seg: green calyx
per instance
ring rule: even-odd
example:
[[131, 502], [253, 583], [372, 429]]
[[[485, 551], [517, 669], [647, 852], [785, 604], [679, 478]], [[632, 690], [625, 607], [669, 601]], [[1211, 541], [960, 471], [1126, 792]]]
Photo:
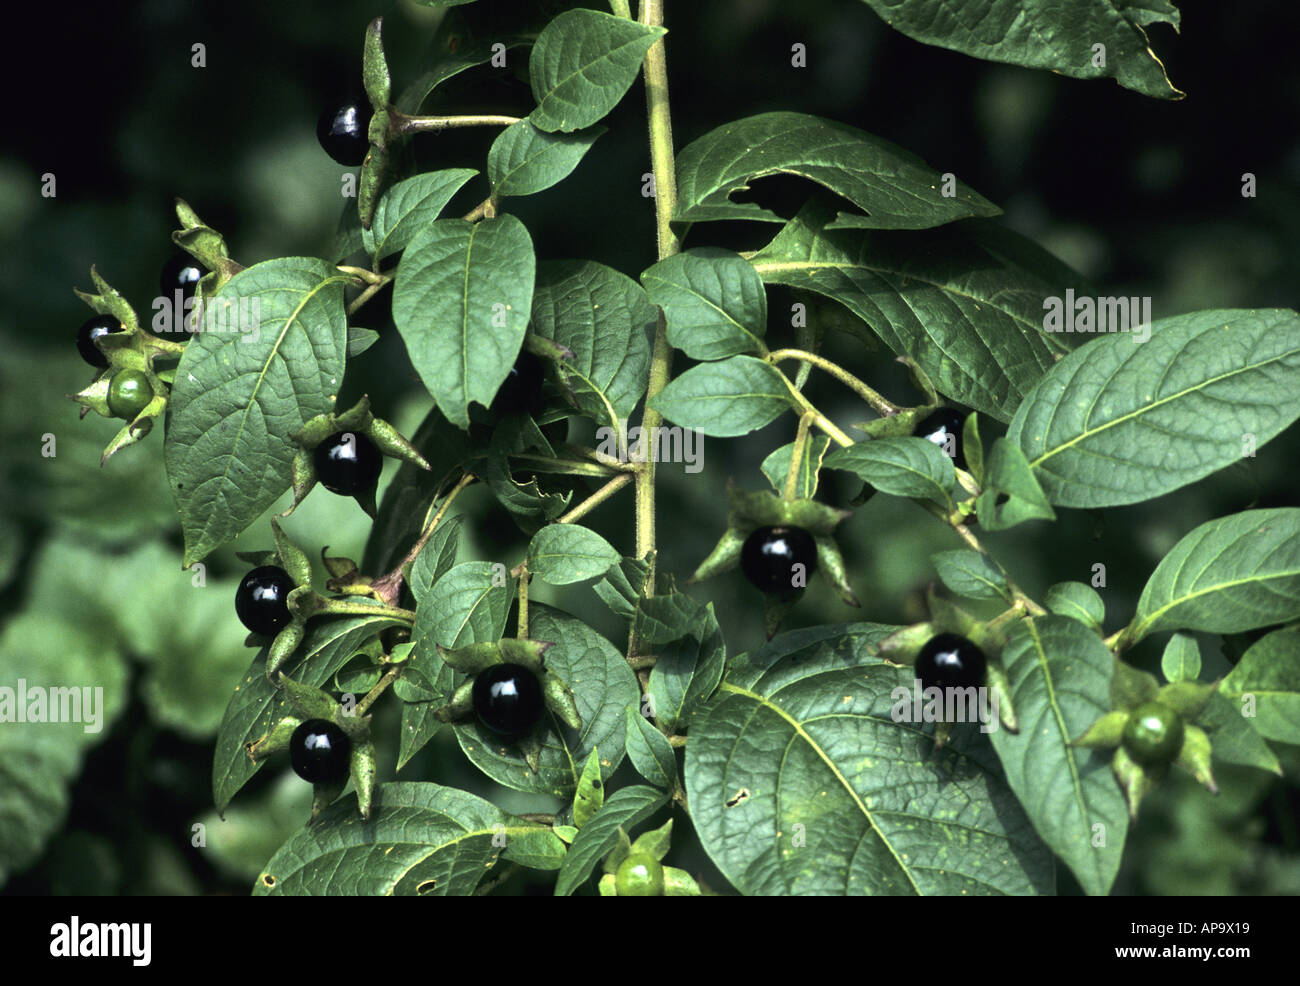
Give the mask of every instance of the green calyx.
[[[503, 637], [500, 641], [471, 644], [455, 649], [438, 646], [438, 652], [444, 663], [461, 673], [472, 676], [456, 689], [449, 701], [433, 713], [443, 722], [461, 721], [473, 715], [472, 694], [473, 676], [495, 664], [518, 664], [533, 672], [538, 678], [546, 707], [571, 729], [580, 730], [583, 724], [573, 691], [563, 679], [545, 667], [543, 654], [552, 646], [551, 642]], [[527, 745], [529, 738], [525, 737], [516, 744], [528, 755]], [[540, 745], [535, 752], [540, 756]]]
[[96, 268], [91, 267], [91, 276], [96, 290], [93, 294], [77, 290], [76, 294], [96, 313], [116, 318], [122, 329], [103, 336], [96, 342], [110, 364], [89, 386], [69, 397], [82, 406], [82, 416], [92, 410], [104, 417], [124, 418], [127, 423], [106, 447], [101, 457], [101, 466], [118, 451], [137, 442], [149, 434], [155, 422], [166, 412], [169, 386], [153, 365], [158, 358], [175, 359], [184, 349], [183, 345], [155, 337], [144, 330], [130, 304], [100, 276]]
[[817, 551], [819, 567], [827, 576], [848, 605], [858, 606], [859, 602], [848, 583], [842, 556], [832, 536], [835, 527], [852, 513], [809, 499], [785, 500], [770, 491], [742, 491], [729, 484], [728, 492], [731, 510], [727, 529], [708, 556], [697, 568], [687, 583], [694, 583], [730, 570], [738, 566], [745, 539], [759, 527], [784, 525], [803, 528], [813, 536]]
[[[312, 719], [323, 719], [340, 727], [351, 740], [350, 778], [357, 792], [360, 815], [369, 819], [377, 770], [375, 748], [370, 738], [371, 716], [356, 716], [351, 705], [345, 706], [325, 691], [279, 674], [272, 681], [283, 690], [293, 713], [278, 720], [267, 733], [246, 747], [250, 759], [259, 762], [274, 754], [288, 751], [294, 731], [302, 722]], [[314, 785], [311, 819], [315, 820], [345, 789], [347, 781]]]
[[[366, 436], [381, 454], [409, 462], [429, 472], [432, 467], [407, 439], [390, 424], [371, 413], [368, 395], [363, 395], [353, 407], [341, 413], [329, 412], [312, 417], [290, 437], [298, 446], [293, 459], [291, 475], [294, 498], [292, 504], [281, 516], [289, 516], [315, 486], [317, 482], [313, 450], [330, 436], [340, 432], [355, 432]], [[358, 494], [357, 499], [372, 517], [376, 514], [371, 492], [367, 499]]]
[[1189, 772], [1212, 793], [1218, 793], [1211, 766], [1212, 745], [1208, 733], [1194, 724], [1218, 688], [1219, 682], [1204, 683], [1185, 679], [1160, 686], [1154, 676], [1116, 659], [1110, 690], [1113, 709], [1094, 722], [1072, 745], [1080, 747], [1116, 750], [1111, 764], [1116, 777], [1125, 792], [1131, 814], [1135, 817], [1141, 800], [1174, 764]]

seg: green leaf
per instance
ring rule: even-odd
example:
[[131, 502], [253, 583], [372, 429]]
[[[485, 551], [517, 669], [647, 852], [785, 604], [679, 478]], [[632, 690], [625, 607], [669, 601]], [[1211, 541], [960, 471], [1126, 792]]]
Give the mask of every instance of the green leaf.
[[646, 694], [652, 706], [651, 712], [660, 728], [671, 733], [684, 732], [695, 709], [713, 693], [722, 677], [726, 658], [725, 641], [714, 613], [713, 604], [709, 603], [700, 613], [689, 632], [657, 647], [657, 661], [650, 674]]
[[1055, 514], [1023, 453], [1005, 438], [999, 437], [993, 443], [989, 452], [983, 491], [979, 497], [977, 505], [979, 524], [987, 530], [1003, 530], [1033, 519], [1055, 520]]
[[1145, 586], [1126, 637], [1129, 645], [1158, 630], [1179, 629], [1227, 634], [1283, 622], [1300, 616], [1300, 508], [1280, 508], [1246, 511], [1203, 523], [1181, 539], [1159, 564]]
[[1251, 454], [1300, 417], [1300, 318], [1291, 310], [1214, 310], [1161, 319], [1150, 325], [1150, 338], [1122, 332], [1100, 337], [1058, 362], [1026, 398], [1010, 426], [1007, 438], [1025, 453], [1041, 486], [1053, 504], [1074, 507], [1116, 506], [1148, 500], [1181, 488]]
[[952, 591], [958, 595], [976, 599], [1005, 599], [1010, 602], [1010, 593], [1004, 573], [988, 555], [969, 549], [956, 549], [936, 553], [931, 556], [931, 561], [944, 584]]
[[936, 754], [930, 729], [894, 717], [895, 690], [911, 693], [914, 673], [866, 657], [866, 650], [897, 628], [861, 623], [782, 634], [760, 651], [734, 663], [717, 696], [694, 718], [686, 750], [685, 777], [691, 813], [704, 849], [735, 888], [747, 895], [1033, 894], [1052, 891], [1052, 861], [1008, 790], [987, 739], [975, 729], [956, 729], [947, 748]]
[[863, 441], [831, 453], [826, 460], [825, 467], [852, 472], [879, 491], [895, 495], [927, 499], [951, 509], [952, 505], [951, 491], [957, 481], [952, 460], [936, 445], [923, 438], [901, 437]]
[[[217, 736], [213, 767], [213, 793], [217, 812], [222, 812], [237, 792], [262, 766], [248, 758], [246, 747], [266, 734], [281, 717], [294, 714], [283, 691], [267, 682], [265, 671], [267, 648], [262, 648], [252, 662], [242, 682], [237, 686], [229, 701]], [[301, 684], [323, 689], [366, 640], [389, 626], [400, 625], [398, 621], [378, 616], [350, 616], [312, 620], [296, 656], [283, 670]]]
[[1129, 818], [1125, 799], [1112, 773], [1109, 752], [1070, 746], [1096, 719], [1111, 711], [1109, 688], [1115, 661], [1097, 635], [1075, 620], [1055, 615], [1021, 622], [1012, 627], [1002, 659], [1019, 725], [1019, 733], [997, 730], [990, 737], [1006, 772], [1006, 779], [1044, 841], [1067, 864], [1087, 894], [1108, 894], [1121, 860]]
[[600, 749], [602, 781], [607, 781], [623, 758], [625, 726], [623, 712], [627, 705], [638, 700], [640, 692], [634, 674], [621, 653], [606, 640], [577, 619], [538, 603], [529, 603], [530, 634], [533, 639], [552, 642], [544, 657], [548, 672], [556, 674], [572, 688], [583, 726], [581, 731], [570, 730], [551, 714], [541, 745], [539, 771], [534, 774], [514, 745], [507, 745], [476, 722], [456, 724], [455, 731], [463, 751], [476, 766], [495, 781], [513, 789], [568, 799], [573, 795], [583, 766], [592, 749]]
[[1278, 759], [1254, 725], [1255, 720], [1244, 715], [1245, 705], [1240, 698], [1230, 699], [1217, 691], [1211, 698], [1198, 722], [1210, 732], [1213, 756], [1221, 761], [1259, 768], [1281, 776], [1283, 771]]
[[877, 337], [897, 354], [911, 357], [942, 394], [1001, 421], [1009, 421], [1022, 399], [1059, 357], [1079, 342], [1076, 336], [1044, 332], [1042, 299], [1081, 285], [1081, 278], [1039, 248], [1010, 231], [988, 223], [964, 223], [925, 232], [828, 229], [830, 210], [816, 203], [799, 212], [770, 243], [750, 259], [763, 281], [816, 292], [841, 303], [871, 328], [858, 327], [857, 333], [868, 341]]
[[750, 263], [734, 252], [717, 248], [702, 248], [674, 255], [656, 263], [640, 276], [651, 302], [663, 309], [669, 343], [695, 360], [713, 360], [746, 353], [762, 353], [767, 320], [766, 292], [763, 283]]
[[46, 612], [29, 610], [8, 621], [0, 640], [0, 708], [4, 718], [0, 728], [0, 885], [32, 864], [40, 855], [49, 839], [63, 826], [69, 805], [68, 788], [80, 771], [84, 752], [104, 739], [126, 703], [128, 668], [115, 642], [93, 629], [70, 625]]
[[393, 316], [415, 368], [447, 419], [463, 429], [468, 427], [468, 405], [473, 400], [487, 407], [510, 371], [522, 345], [531, 306], [535, 263], [531, 238], [521, 222], [513, 216], [505, 215], [471, 224], [459, 219], [438, 220], [428, 226], [409, 243], [399, 264], [393, 299]]
[[1071, 581], [1055, 584], [1049, 588], [1044, 597], [1044, 606], [1051, 612], [1075, 619], [1100, 632], [1103, 628], [1105, 613], [1104, 603], [1097, 591], [1084, 583]]
[[1239, 662], [1220, 684], [1220, 691], [1227, 696], [1238, 700], [1234, 703], [1240, 707], [1242, 696], [1253, 696], [1255, 714], [1252, 723], [1256, 731], [1267, 739], [1290, 744], [1300, 744], [1300, 629], [1286, 628], [1267, 634], [1249, 648]]
[[919, 157], [879, 137], [838, 122], [801, 113], [769, 112], [724, 124], [687, 145], [677, 156], [678, 205], [675, 220], [686, 222], [724, 219], [781, 222], [782, 218], [754, 203], [732, 202], [731, 193], [748, 189], [750, 180], [781, 173], [802, 176], [829, 189], [861, 209], [866, 215], [841, 212], [836, 225], [888, 229], [922, 229], [973, 216], [995, 216], [1002, 211], [955, 178], [950, 186]]
[[459, 516], [443, 517], [412, 564], [408, 583], [417, 604], [423, 601], [434, 584], [454, 566], [462, 531], [462, 522]]
[[387, 190], [378, 202], [370, 230], [362, 230], [363, 245], [366, 251], [378, 260], [403, 250], [421, 231], [434, 222], [456, 192], [478, 172], [471, 169], [450, 169], [441, 171], [424, 173], [397, 183]]
[[1162, 655], [1162, 671], [1168, 682], [1189, 681], [1197, 681], [1201, 668], [1201, 657], [1198, 644], [1194, 638], [1180, 633], [1175, 633], [1168, 642]]
[[632, 619], [636, 613], [637, 604], [647, 580], [648, 568], [644, 562], [625, 556], [607, 572], [603, 579], [593, 587], [595, 592], [608, 607], [617, 615], [626, 619]]
[[[800, 499], [812, 499], [817, 492], [819, 471], [830, 446], [830, 439], [825, 436], [811, 435], [800, 461], [794, 496]], [[766, 457], [761, 465], [761, 470], [778, 493], [783, 493], [795, 444], [792, 442], [777, 449]]]
[[639, 284], [622, 273], [588, 260], [539, 263], [532, 313], [534, 333], [567, 347], [575, 355], [556, 364], [557, 373], [569, 388], [581, 410], [600, 425], [616, 428], [629, 417], [647, 388], [651, 348], [646, 334], [653, 329], [658, 315]]
[[184, 564], [188, 566], [237, 536], [289, 488], [295, 447], [289, 436], [314, 416], [331, 411], [344, 375], [346, 332], [342, 276], [335, 275], [323, 261], [309, 258], [286, 258], [260, 263], [234, 276], [204, 308], [225, 331], [196, 332], [182, 355], [171, 392], [165, 443], [166, 472], [180, 510], [185, 542]]
[[599, 535], [584, 527], [568, 524], [551, 524], [539, 530], [530, 543], [526, 560], [529, 573], [553, 585], [565, 585], [600, 577], [619, 560], [620, 554]]
[[650, 597], [640, 597], [635, 600], [634, 632], [637, 638], [643, 643], [652, 644], [670, 643], [696, 631], [707, 619], [705, 607], [685, 593], [672, 592]]
[[650, 403], [673, 422], [712, 437], [734, 437], [746, 434], [766, 425], [792, 406], [789, 386], [780, 371], [761, 360], [746, 356], [735, 356], [725, 360], [694, 366], [670, 382]]
[[254, 885], [254, 895], [440, 896], [469, 895], [502, 855], [534, 868], [557, 868], [566, 853], [563, 845], [550, 829], [510, 816], [484, 800], [466, 792], [430, 783], [392, 783], [377, 785], [370, 820], [362, 820], [352, 797], [334, 804], [315, 822], [299, 830], [269, 861]]
[[574, 133], [556, 134], [540, 130], [526, 119], [509, 126], [495, 140], [488, 154], [488, 173], [494, 193], [499, 196], [522, 196], [536, 193], [556, 185], [574, 171], [592, 145], [608, 128], [595, 126]]
[[1165, 20], [1177, 26], [1177, 13], [1159, 12], [1143, 5], [1118, 5], [1110, 0], [1074, 0], [1066, 6], [1050, 0], [962, 0], [957, 4], [928, 0], [865, 0], [889, 25], [913, 39], [988, 60], [1045, 69], [1077, 79], [1114, 78], [1122, 86], [1151, 97], [1173, 99], [1184, 96], [1169, 80], [1160, 60], [1151, 49], [1142, 25]]
[[666, 31], [661, 27], [650, 28], [628, 19], [588, 9], [574, 9], [560, 14], [540, 32], [530, 57], [529, 72], [533, 95], [538, 105], [528, 117], [539, 129], [550, 131], [571, 131], [595, 124], [619, 102], [637, 76], [645, 53]]
[[669, 740], [642, 715], [638, 705], [627, 706], [626, 715], [627, 724], [626, 745], [628, 756], [638, 772], [656, 787], [671, 791], [676, 783], [677, 769], [675, 754]]
[[605, 789], [601, 776], [598, 750], [593, 749], [585, 764], [576, 789], [573, 804], [573, 820], [575, 828], [581, 829], [603, 805]]
[[560, 869], [555, 890], [555, 896], [569, 896], [585, 881], [602, 858], [616, 845], [620, 828], [629, 828], [648, 817], [666, 802], [667, 795], [648, 786], [628, 786], [613, 793], [595, 815], [577, 834]]

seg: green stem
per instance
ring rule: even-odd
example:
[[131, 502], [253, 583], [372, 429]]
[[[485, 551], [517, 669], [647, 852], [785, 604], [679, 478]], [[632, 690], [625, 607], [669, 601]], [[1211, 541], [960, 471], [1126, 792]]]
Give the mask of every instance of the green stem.
[[426, 526], [420, 537], [402, 560], [388, 573], [374, 581], [371, 586], [380, 596], [391, 604], [397, 600], [406, 577], [405, 571], [427, 544], [434, 531], [449, 507], [459, 494], [477, 478], [471, 473], [466, 473], [449, 493]]
[[558, 518], [555, 523], [571, 523], [579, 519], [608, 499], [621, 488], [633, 480], [634, 474], [627, 471], [614, 477], [579, 504]]
[[788, 502], [792, 501], [796, 498], [798, 475], [807, 444], [808, 433], [814, 417], [811, 413], [805, 412], [800, 418], [790, 464], [785, 481], [783, 492], [783, 499]]
[[522, 640], [528, 638], [528, 589], [530, 581], [530, 576], [526, 569], [520, 573], [518, 591], [518, 612], [516, 637]]
[[[643, 65], [646, 94], [651, 165], [654, 178], [658, 258], [662, 260], [679, 252], [680, 244], [671, 227], [671, 220], [676, 208], [675, 167], [664, 41], [661, 37], [647, 52]], [[656, 544], [655, 519], [655, 461], [649, 456], [639, 464], [636, 477], [637, 558], [650, 558], [651, 571], [647, 582], [649, 594], [654, 592], [653, 554]], [[671, 370], [671, 349], [667, 341], [665, 321], [661, 313], [656, 324], [647, 395], [647, 405], [642, 420], [643, 434], [652, 434], [662, 423], [662, 415], [649, 404], [667, 385]], [[641, 0], [639, 21], [646, 26], [657, 27], [663, 24], [663, 0]]]
[[388, 617], [413, 623], [416, 615], [413, 611], [391, 606], [379, 607], [362, 603], [351, 603], [344, 600], [330, 600], [318, 612], [328, 615], [352, 615]]
[[391, 136], [403, 136], [420, 132], [438, 132], [446, 129], [482, 126], [509, 126], [519, 122], [520, 118], [506, 115], [476, 115], [445, 117], [422, 117], [410, 116], [394, 109], [389, 108], [390, 121], [388, 130]]
[[810, 364], [828, 373], [849, 387], [882, 416], [886, 417], [896, 415], [902, 409], [888, 400], [858, 378], [835, 363], [817, 355], [796, 349], [781, 349], [768, 354], [767, 360], [774, 364], [783, 360], [793, 359]]
[[401, 665], [390, 668], [356, 706], [353, 713], [358, 717], [364, 716], [378, 698], [382, 695], [401, 673]]
[[628, 19], [632, 17], [628, 0], [610, 0], [610, 5], [612, 13], [616, 16]]
[[353, 301], [347, 308], [347, 314], [352, 315], [357, 311], [385, 286], [392, 278], [389, 276], [380, 281], [370, 283]]
[[783, 380], [803, 415], [811, 415], [813, 423], [839, 445], [843, 447], [849, 447], [856, 443], [851, 439], [819, 411], [788, 378], [781, 374]]

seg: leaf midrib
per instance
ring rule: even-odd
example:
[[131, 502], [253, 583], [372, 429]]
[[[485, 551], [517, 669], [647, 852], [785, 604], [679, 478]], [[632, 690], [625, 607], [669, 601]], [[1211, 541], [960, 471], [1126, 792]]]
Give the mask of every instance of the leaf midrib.
[[[1098, 427], [1084, 430], [1079, 435], [1031, 460], [1029, 465], [1034, 468], [1046, 460], [1084, 440], [1164, 405], [1239, 374], [1255, 371], [1280, 360], [1300, 353], [1300, 348], [1293, 348], [1261, 362], [1234, 368], [1222, 374], [1206, 379], [1167, 396], [1143, 405]], [[1202, 337], [1202, 333], [1185, 341], [1179, 356], [1184, 355], [1189, 344]], [[1107, 383], [1111, 382], [1118, 371], [1129, 364], [1130, 360], [1124, 360], [1115, 369]], [[1172, 360], [1166, 368], [1166, 373], [1173, 364]], [[1097, 404], [1095, 399], [1090, 410]], [[1070, 383], [1075, 382], [1072, 376]]]
[[719, 690], [746, 697], [773, 711], [790, 725], [794, 730], [816, 753], [848, 793], [896, 864], [918, 896], [924, 896], [910, 870], [878, 825], [872, 812], [864, 803], [847, 779], [818, 743], [804, 729], [802, 724], [768, 698], [745, 688], [723, 681], [719, 686]]
[[[287, 317], [261, 369], [240, 419], [238, 430], [230, 447], [232, 451], [225, 456], [226, 462], [219, 480], [218, 490], [227, 484], [229, 471], [236, 457], [234, 450], [238, 448], [245, 430], [248, 418], [254, 405], [260, 406], [257, 401], [257, 396], [270, 366], [278, 353], [286, 335], [308, 302], [329, 284], [345, 282], [345, 277], [328, 277], [304, 293], [299, 302]], [[226, 342], [225, 345], [238, 344], [240, 340], [236, 338]], [[210, 524], [205, 524], [203, 530], [205, 538], [210, 528]], [[265, 292], [254, 292], [254, 297]], [[210, 355], [215, 356], [217, 350]]]

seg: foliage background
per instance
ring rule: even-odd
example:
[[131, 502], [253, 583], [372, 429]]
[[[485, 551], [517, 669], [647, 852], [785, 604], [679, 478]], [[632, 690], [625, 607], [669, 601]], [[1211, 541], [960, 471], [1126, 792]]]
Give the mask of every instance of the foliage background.
[[[0, 873], [5, 893], [245, 893], [264, 860], [305, 818], [310, 793], [286, 769], [262, 771], [220, 822], [210, 810], [211, 743], [222, 711], [248, 660], [231, 602], [241, 566], [233, 550], [267, 546], [265, 524], [212, 556], [201, 591], [179, 567], [181, 544], [155, 435], [100, 469], [97, 456], [116, 426], [93, 416], [81, 422], [68, 395], [89, 379], [71, 341], [87, 311], [70, 289], [87, 286], [92, 263], [144, 313], [169, 250], [173, 197], [184, 196], [246, 262], [326, 250], [341, 208], [338, 167], [321, 152], [313, 133], [318, 112], [358, 70], [362, 31], [381, 12], [397, 79], [412, 77], [436, 15], [414, 6], [356, 2], [199, 5], [136, 0], [110, 5], [59, 4], [27, 24], [10, 64], [12, 103], [0, 162], [0, 427], [5, 453], [0, 462], [0, 680], [34, 669], [70, 675], [60, 656], [87, 638], [116, 720], [98, 736], [50, 733], [66, 754], [62, 775], [40, 775], [41, 810], [17, 809], [24, 753], [11, 725], [0, 725]], [[985, 63], [915, 43], [891, 30], [859, 0], [668, 2], [668, 58], [677, 148], [727, 119], [780, 108], [844, 120], [902, 145], [1005, 207], [1005, 219], [1115, 295], [1152, 296], [1155, 318], [1201, 308], [1294, 306], [1300, 234], [1300, 78], [1293, 57], [1259, 39], [1296, 37], [1300, 12], [1294, 5], [1183, 3], [1183, 32], [1152, 28], [1152, 43], [1186, 100], [1159, 103], [1118, 87]], [[1300, 893], [1300, 748], [1287, 750], [1285, 779], [1223, 765], [1217, 800], [1180, 776], [1144, 803], [1115, 893]], [[1203, 520], [1250, 506], [1298, 506], [1293, 473], [1300, 439], [1294, 429], [1239, 466], [1153, 503], [1096, 513], [1064, 510], [1055, 528], [1033, 523], [987, 540], [1031, 596], [1061, 579], [1090, 580], [1094, 562], [1106, 565], [1107, 631], [1127, 620], [1146, 576], [1177, 538]], [[592, 257], [634, 275], [653, 262], [653, 205], [639, 191], [647, 167], [643, 96], [638, 82], [572, 180], [511, 204], [545, 258]], [[805, 599], [786, 627], [858, 618], [892, 623], [918, 619], [932, 551], [958, 546], [953, 534], [904, 501], [878, 496], [841, 527], [839, 539], [864, 608], [854, 613], [832, 599]], [[660, 564], [685, 576], [708, 550], [725, 523], [724, 481], [761, 488], [760, 460], [793, 434], [788, 420], [739, 441], [706, 440], [704, 473], [661, 468]], [[363, 392], [408, 435], [428, 404], [393, 332], [350, 371], [341, 406]], [[286, 526], [301, 545], [359, 558], [369, 523], [354, 502], [317, 492]], [[440, 91], [439, 104], [453, 111], [527, 112], [527, 83], [491, 69], [466, 72]], [[691, 590], [714, 601], [733, 655], [761, 641], [752, 592], [737, 573]], [[461, 500], [472, 519], [471, 557], [516, 562], [526, 543], [487, 498], [475, 490]], [[508, 810], [532, 810], [524, 795], [492, 793], [448, 742], [435, 742], [402, 772], [477, 789]], [[832, 334], [827, 352], [897, 400], [915, 396], [888, 355]], [[490, 131], [418, 138], [421, 167], [484, 166]], [[594, 513], [591, 525], [625, 551], [633, 542], [630, 493]], [[776, 228], [712, 223], [687, 242], [753, 249]], [[771, 178], [754, 183], [753, 197], [788, 216], [800, 202], [797, 186]], [[856, 421], [843, 393], [814, 376], [809, 396], [834, 419]], [[549, 595], [619, 639], [587, 589]], [[677, 860], [715, 885], [723, 882], [679, 826]], [[1207, 675], [1225, 672], [1219, 637], [1203, 637]], [[1162, 635], [1135, 648], [1134, 662], [1156, 671]], [[842, 501], [856, 493], [839, 473], [825, 476], [827, 498]], [[1258, 198], [1240, 197], [1242, 172], [1257, 175]], [[790, 67], [793, 43], [808, 45], [808, 68]], [[192, 43], [206, 44], [207, 67], [191, 68]], [[57, 197], [40, 197], [41, 174], [56, 175]], [[774, 326], [790, 299], [770, 288]], [[391, 778], [396, 744], [381, 752], [381, 774]], [[207, 825], [207, 847], [191, 845], [193, 823]], [[483, 0], [481, 15], [524, 4]], [[56, 436], [57, 456], [41, 457], [43, 435]], [[396, 740], [396, 719], [375, 734]], [[1062, 867], [1061, 892], [1077, 889]]]

